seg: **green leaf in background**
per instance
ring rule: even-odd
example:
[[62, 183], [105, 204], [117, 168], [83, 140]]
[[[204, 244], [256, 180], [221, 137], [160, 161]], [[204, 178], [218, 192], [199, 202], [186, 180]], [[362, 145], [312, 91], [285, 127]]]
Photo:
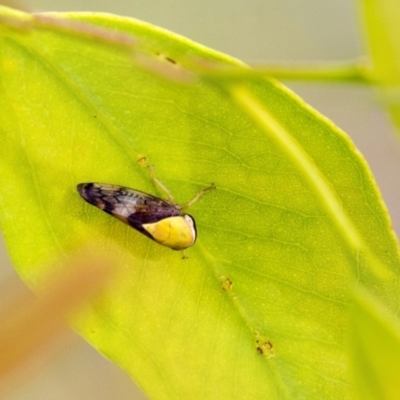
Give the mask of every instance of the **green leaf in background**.
[[399, 128], [400, 126], [400, 103], [399, 99], [400, 95], [399, 89], [400, 81], [400, 67], [399, 63], [400, 57], [400, 3], [396, 0], [362, 0], [360, 4], [366, 36], [367, 44], [376, 81], [380, 82], [384, 100], [387, 104], [393, 119]]
[[364, 0], [360, 2], [362, 9], [370, 52], [374, 69], [381, 82], [387, 85], [396, 86], [400, 84], [399, 66], [398, 62], [400, 55], [400, 43], [399, 39], [400, 31], [400, 5], [398, 1], [394, 0]]
[[[365, 161], [342, 132], [277, 82], [243, 76], [240, 83], [293, 139], [296, 151], [291, 153], [263, 128], [241, 102], [243, 95], [233, 96], [232, 86], [199, 79], [186, 65], [240, 68], [239, 62], [144, 23], [108, 15], [76, 14], [30, 17], [1, 7], [0, 140], [1, 183], [0, 188], [0, 224], [19, 275], [34, 288], [50, 271], [47, 265], [93, 242], [123, 249], [117, 260], [123, 265], [123, 274], [110, 290], [74, 321], [75, 328], [96, 348], [127, 371], [151, 398], [187, 398], [350, 399], [354, 397], [348, 342], [354, 278], [390, 311], [398, 311], [400, 303], [398, 284], [399, 261], [397, 244], [385, 209]], [[189, 210], [197, 221], [199, 241], [188, 251], [189, 259], [182, 260], [180, 254], [157, 244], [86, 203], [77, 194], [76, 185], [81, 182], [103, 182], [120, 184], [156, 194], [147, 170], [136, 161], [145, 156], [156, 168], [156, 174], [182, 204], [213, 181], [218, 189], [207, 194]], [[364, 253], [351, 241], [352, 231], [362, 235]], [[326, 193], [310, 184], [311, 175], [322, 178]], [[173, 83], [145, 70], [144, 66], [183, 82]], [[338, 229], [343, 214], [350, 221], [351, 233]], [[375, 259], [387, 268], [385, 279], [376, 274]], [[307, 159], [308, 173], [296, 161], [296, 153]], [[335, 200], [338, 214], [326, 203], [326, 196]]]

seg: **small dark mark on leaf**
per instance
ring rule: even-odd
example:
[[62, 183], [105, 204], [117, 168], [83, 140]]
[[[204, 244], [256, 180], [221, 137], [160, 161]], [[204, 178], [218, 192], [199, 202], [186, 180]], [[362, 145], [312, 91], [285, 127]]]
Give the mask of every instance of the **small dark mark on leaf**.
[[265, 356], [266, 358], [270, 358], [274, 356], [275, 355], [273, 349], [273, 343], [265, 336], [258, 331], [255, 332], [256, 342], [255, 340], [256, 345], [256, 349], [259, 354]]
[[170, 57], [166, 57], [166, 60], [173, 64], [177, 64], [177, 62], [171, 58]]
[[143, 167], [144, 166], [147, 164], [147, 158], [146, 156], [142, 156], [140, 157], [139, 157], [137, 161], [139, 165]]
[[227, 292], [231, 291], [233, 286], [233, 282], [228, 278], [224, 276], [222, 276], [221, 278], [220, 276], [221, 285], [223, 290]]

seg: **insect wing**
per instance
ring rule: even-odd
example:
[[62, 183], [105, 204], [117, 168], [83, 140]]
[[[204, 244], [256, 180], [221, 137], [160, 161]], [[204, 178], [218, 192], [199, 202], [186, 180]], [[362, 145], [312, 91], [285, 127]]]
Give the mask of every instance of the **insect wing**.
[[77, 186], [77, 190], [84, 200], [110, 214], [148, 236], [148, 234], [143, 228], [142, 224], [153, 223], [172, 216], [178, 216], [182, 215], [179, 209], [172, 204], [164, 200], [143, 192], [133, 189], [116, 185], [97, 183], [82, 183]]

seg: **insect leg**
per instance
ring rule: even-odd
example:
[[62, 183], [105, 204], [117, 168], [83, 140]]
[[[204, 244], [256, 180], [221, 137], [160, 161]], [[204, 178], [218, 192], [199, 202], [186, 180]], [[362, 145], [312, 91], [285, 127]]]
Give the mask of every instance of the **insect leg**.
[[173, 197], [169, 190], [166, 188], [164, 184], [155, 177], [154, 168], [154, 166], [152, 165], [148, 166], [148, 167], [150, 171], [150, 176], [151, 178], [154, 182], [167, 196], [168, 201], [172, 203], [174, 202], [173, 199]]
[[183, 259], [188, 259], [189, 258], [186, 254], [185, 250], [182, 250], [182, 259], [185, 260]]
[[196, 195], [193, 199], [186, 204], [180, 207], [180, 209], [184, 209], [188, 208], [194, 204], [204, 193], [210, 190], [216, 189], [216, 187], [214, 183], [211, 184], [211, 185], [203, 189], [199, 192]]

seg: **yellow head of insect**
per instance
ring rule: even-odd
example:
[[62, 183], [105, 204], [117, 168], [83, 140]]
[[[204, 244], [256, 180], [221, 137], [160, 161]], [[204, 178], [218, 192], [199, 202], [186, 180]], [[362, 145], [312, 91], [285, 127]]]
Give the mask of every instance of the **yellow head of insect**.
[[168, 217], [154, 223], [144, 224], [142, 226], [151, 236], [154, 240], [160, 244], [175, 250], [183, 250], [193, 245], [196, 240], [197, 235], [194, 220], [189, 214], [183, 214], [185, 215]]

